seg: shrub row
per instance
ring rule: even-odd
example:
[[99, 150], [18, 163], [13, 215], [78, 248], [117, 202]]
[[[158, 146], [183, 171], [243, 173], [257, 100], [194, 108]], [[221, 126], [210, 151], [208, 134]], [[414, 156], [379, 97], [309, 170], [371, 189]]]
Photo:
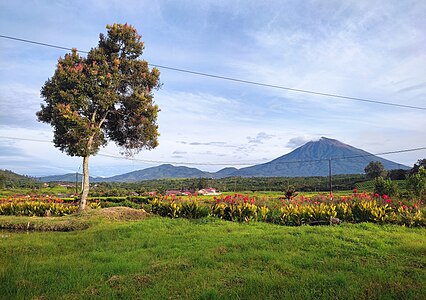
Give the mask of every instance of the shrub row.
[[207, 206], [201, 205], [197, 202], [192, 200], [188, 201], [181, 202], [171, 201], [164, 201], [161, 199], [156, 198], [149, 202], [149, 207], [152, 213], [157, 214], [161, 216], [175, 218], [180, 218], [196, 219], [208, 216], [209, 214], [209, 210]]
[[[207, 203], [193, 197], [188, 200], [174, 197], [156, 197], [143, 206], [153, 213], [162, 216], [173, 218], [183, 218], [194, 219], [211, 216], [231, 221], [241, 222], [260, 221], [292, 226], [336, 223], [341, 221], [354, 223], [365, 222], [372, 222], [382, 224], [388, 223], [409, 226], [426, 226], [426, 220], [424, 214], [424, 203], [419, 201], [408, 205], [401, 202], [395, 203], [386, 195], [382, 196], [375, 194], [357, 194], [355, 190], [352, 196], [335, 199], [321, 195], [308, 198], [302, 196], [296, 199], [283, 200], [280, 205], [270, 206], [274, 203], [261, 200], [256, 205], [256, 198], [237, 194], [214, 199]], [[74, 213], [78, 210], [78, 204], [48, 197], [42, 198], [10, 198], [0, 199], [0, 215], [43, 216], [61, 216]], [[140, 208], [142, 203], [147, 201], [146, 197], [142, 197], [134, 202], [127, 198], [116, 201], [107, 201], [103, 199], [87, 204], [92, 208], [119, 206], [125, 206], [133, 208]]]
[[157, 198], [150, 201], [148, 208], [150, 208], [151, 212], [165, 217], [178, 218], [188, 218], [192, 219], [208, 216], [213, 216], [226, 220], [239, 222], [262, 221], [284, 225], [297, 226], [307, 224], [311, 225], [337, 223], [342, 221], [354, 223], [366, 222], [370, 222], [382, 224], [388, 223], [409, 226], [426, 226], [426, 220], [422, 211], [416, 205], [409, 207], [405, 205], [392, 206], [388, 203], [375, 199], [359, 197], [355, 197], [352, 201], [338, 201], [316, 202], [292, 203], [291, 201], [285, 202], [279, 207], [271, 208], [265, 205], [255, 205], [254, 201], [239, 197], [220, 199], [210, 204], [201, 204], [195, 200], [183, 201], [172, 199]]
[[[0, 215], [30, 216], [62, 216], [74, 213], [78, 210], [78, 203], [74, 202], [64, 202], [64, 200], [47, 197], [41, 197], [39, 198], [8, 198], [0, 200]], [[99, 208], [101, 203], [97, 202], [89, 202], [88, 205], [91, 208]]]

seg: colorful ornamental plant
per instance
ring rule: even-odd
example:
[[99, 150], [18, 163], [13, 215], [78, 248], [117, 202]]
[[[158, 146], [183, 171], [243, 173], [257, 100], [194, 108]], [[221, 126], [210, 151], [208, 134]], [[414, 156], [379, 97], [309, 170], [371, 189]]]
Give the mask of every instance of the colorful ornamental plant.
[[[74, 202], [64, 201], [63, 199], [47, 196], [43, 197], [33, 196], [15, 196], [0, 199], [0, 215], [30, 216], [62, 216], [74, 213], [78, 210], [78, 203]], [[100, 201], [96, 201], [89, 203], [89, 207], [94, 208], [100, 208]]]
[[[310, 197], [299, 196], [295, 198], [282, 200], [281, 205], [274, 205], [272, 201], [268, 202], [261, 198], [262, 204], [257, 204], [257, 198], [246, 195], [238, 194], [214, 197], [212, 202], [203, 205], [196, 197], [186, 201], [179, 197], [159, 197], [150, 202], [153, 213], [174, 218], [181, 217], [197, 218], [208, 215], [217, 217], [225, 220], [241, 222], [261, 221], [291, 226], [325, 224], [334, 224], [342, 221], [354, 223], [365, 222], [398, 224], [408, 226], [426, 226], [426, 222], [423, 212], [419, 207], [424, 207], [424, 203], [418, 200], [407, 203], [393, 201], [388, 195], [360, 193], [355, 188], [351, 196], [333, 197], [321, 194]], [[183, 213], [193, 206], [191, 214]], [[195, 211], [204, 211], [196, 215]]]
[[[425, 204], [420, 200], [395, 200], [386, 195], [359, 193], [355, 188], [351, 195], [338, 197], [332, 197], [328, 194], [320, 194], [310, 197], [306, 197], [302, 195], [288, 199], [269, 199], [263, 198], [258, 200], [256, 197], [240, 194], [215, 197], [208, 201], [203, 198], [194, 197], [158, 196], [148, 202], [145, 207], [155, 214], [166, 217], [194, 219], [211, 216], [231, 221], [242, 222], [260, 221], [290, 226], [328, 224], [335, 224], [341, 222], [347, 222], [354, 223], [365, 222], [397, 224], [407, 226], [426, 226], [425, 211]], [[0, 199], [0, 215], [53, 216], [61, 216], [74, 213], [78, 210], [78, 204], [74, 202], [52, 197], [44, 197], [17, 196]], [[88, 204], [93, 208], [98, 208], [102, 205], [98, 200]]]

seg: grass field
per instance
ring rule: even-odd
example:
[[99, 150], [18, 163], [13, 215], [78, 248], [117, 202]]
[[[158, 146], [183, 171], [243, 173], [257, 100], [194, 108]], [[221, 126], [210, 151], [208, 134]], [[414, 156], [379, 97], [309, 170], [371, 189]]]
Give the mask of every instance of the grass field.
[[287, 227], [258, 222], [250, 223], [234, 223], [211, 218], [194, 220], [147, 217], [131, 221], [97, 213], [88, 215], [57, 218], [33, 218], [0, 216], [0, 223], [48, 222], [52, 224], [83, 223], [89, 225], [88, 229], [69, 232], [38, 232], [22, 233], [1, 231], [0, 236], [0, 299], [223, 299], [423, 299], [426, 292], [426, 229], [367, 224], [309, 227]]

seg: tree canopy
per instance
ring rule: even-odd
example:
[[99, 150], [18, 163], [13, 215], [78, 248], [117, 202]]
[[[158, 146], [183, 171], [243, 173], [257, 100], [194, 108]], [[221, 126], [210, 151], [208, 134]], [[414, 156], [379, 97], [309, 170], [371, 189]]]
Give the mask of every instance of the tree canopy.
[[426, 168], [426, 159], [420, 159], [416, 162], [418, 163], [415, 163], [413, 167], [410, 171], [411, 174], [415, 174], [419, 172], [420, 167], [422, 167]]
[[381, 162], [377, 161], [372, 161], [366, 166], [364, 170], [368, 178], [373, 179], [384, 175], [385, 170], [383, 165]]
[[422, 200], [426, 199], [426, 169], [423, 165], [419, 166], [419, 167], [417, 172], [412, 174], [408, 177], [408, 185], [412, 192]]
[[159, 79], [160, 71], [154, 67], [150, 70], [147, 61], [137, 59], [142, 54], [144, 47], [141, 37], [132, 26], [125, 24], [107, 25], [107, 35], [100, 34], [99, 44], [88, 53], [87, 57], [81, 57], [76, 49], [60, 58], [53, 77], [47, 80], [41, 90], [41, 95], [45, 103], [41, 105], [41, 109], [37, 114], [38, 120], [50, 124], [53, 128], [55, 146], [69, 155], [83, 157], [83, 171], [87, 188], [83, 187], [82, 200], [84, 207], [89, 187], [88, 178], [88, 157], [97, 153], [101, 147], [107, 144], [108, 140], [114, 141], [124, 152], [130, 155], [144, 149], [152, 149], [158, 145], [158, 126], [156, 122], [159, 109], [153, 100], [153, 90], [160, 87]]

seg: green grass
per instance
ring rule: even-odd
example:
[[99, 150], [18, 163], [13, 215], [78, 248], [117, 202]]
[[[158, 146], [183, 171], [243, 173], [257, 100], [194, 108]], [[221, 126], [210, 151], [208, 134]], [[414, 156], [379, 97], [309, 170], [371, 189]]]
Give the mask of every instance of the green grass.
[[[426, 292], [426, 229], [366, 224], [314, 227], [286, 227], [263, 223], [240, 224], [209, 218], [192, 221], [184, 219], [173, 219], [152, 217], [137, 221], [119, 221], [93, 215], [66, 218], [83, 221], [91, 225], [90, 229], [68, 232], [43, 232], [21, 233], [4, 231], [0, 233], [0, 299], [206, 299], [423, 299]], [[22, 218], [15, 222], [24, 222], [35, 218]], [[4, 222], [15, 217], [2, 217], [0, 222]]]

